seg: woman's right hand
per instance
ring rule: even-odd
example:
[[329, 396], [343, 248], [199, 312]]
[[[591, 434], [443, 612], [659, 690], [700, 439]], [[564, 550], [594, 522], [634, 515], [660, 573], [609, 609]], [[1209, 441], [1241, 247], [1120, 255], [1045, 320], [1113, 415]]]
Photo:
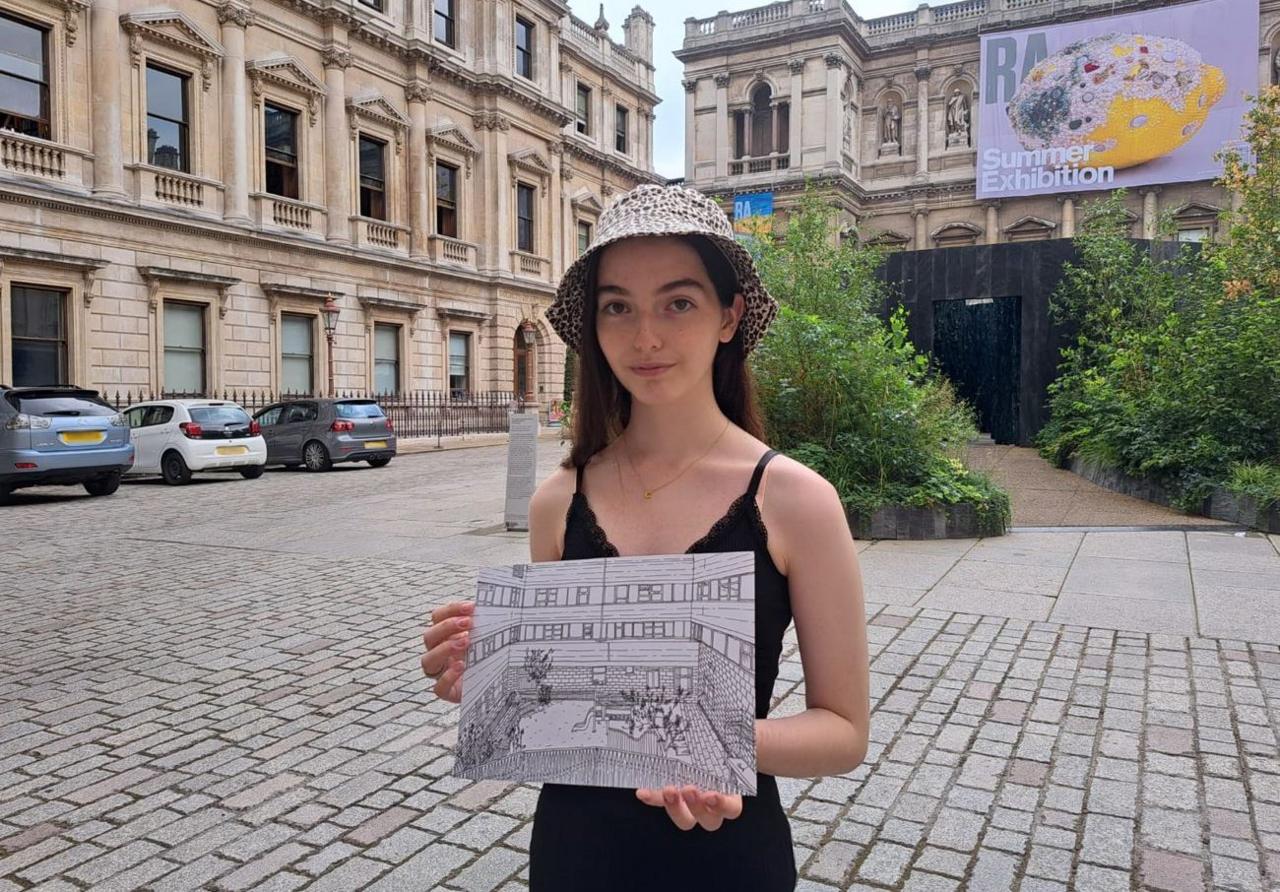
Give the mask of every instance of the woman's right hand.
[[436, 695], [447, 701], [460, 703], [465, 656], [473, 621], [474, 603], [469, 601], [453, 601], [432, 611], [430, 622], [423, 635], [425, 652], [420, 661], [424, 674], [435, 682], [433, 689]]

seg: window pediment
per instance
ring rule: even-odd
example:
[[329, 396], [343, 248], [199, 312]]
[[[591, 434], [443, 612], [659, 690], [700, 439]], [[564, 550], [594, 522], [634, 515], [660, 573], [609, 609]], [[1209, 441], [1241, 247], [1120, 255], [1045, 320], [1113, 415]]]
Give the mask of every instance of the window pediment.
[[402, 151], [404, 132], [408, 129], [410, 122], [395, 106], [380, 93], [363, 93], [347, 99], [347, 108], [353, 137], [360, 127], [360, 121], [364, 120], [394, 131], [397, 155]]
[[283, 53], [246, 62], [246, 70], [251, 82], [255, 101], [261, 102], [266, 83], [301, 95], [306, 99], [309, 125], [315, 126], [317, 115], [317, 101], [327, 93], [324, 84], [294, 57]]
[[968, 244], [974, 244], [979, 236], [983, 234], [983, 228], [974, 224], [962, 220], [941, 225], [931, 233], [931, 237], [937, 245], [942, 246]]
[[603, 206], [593, 193], [583, 188], [571, 198], [571, 203], [574, 209], [588, 214], [597, 216], [604, 211]]
[[1003, 231], [1012, 240], [1023, 239], [1050, 238], [1057, 227], [1057, 223], [1035, 216], [1027, 215], [1005, 227]]
[[428, 130], [426, 136], [428, 145], [432, 147], [440, 147], [464, 156], [465, 176], [470, 179], [472, 171], [472, 162], [480, 154], [480, 148], [466, 132], [451, 122], [446, 122]]
[[532, 148], [524, 148], [508, 154], [508, 159], [513, 178], [522, 172], [539, 180], [542, 194], [546, 195], [551, 172], [549, 164]]
[[208, 91], [212, 85], [213, 61], [224, 56], [223, 46], [184, 13], [169, 9], [130, 13], [121, 16], [121, 25], [129, 36], [131, 55], [134, 67], [142, 64], [144, 40], [171, 47], [200, 60], [204, 90]]
[[910, 237], [896, 231], [890, 230], [877, 233], [867, 241], [869, 245], [893, 248], [899, 247], [903, 247], [911, 241]]

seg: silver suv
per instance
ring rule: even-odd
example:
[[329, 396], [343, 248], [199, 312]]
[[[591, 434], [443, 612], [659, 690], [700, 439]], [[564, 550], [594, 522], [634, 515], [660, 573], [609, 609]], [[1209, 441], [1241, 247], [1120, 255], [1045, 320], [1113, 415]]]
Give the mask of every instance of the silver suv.
[[122, 474], [132, 466], [135, 457], [129, 429], [123, 415], [101, 399], [97, 391], [69, 386], [7, 388], [0, 385], [0, 498], [6, 498], [17, 488], [41, 485], [83, 485], [91, 496], [111, 495], [118, 488]]

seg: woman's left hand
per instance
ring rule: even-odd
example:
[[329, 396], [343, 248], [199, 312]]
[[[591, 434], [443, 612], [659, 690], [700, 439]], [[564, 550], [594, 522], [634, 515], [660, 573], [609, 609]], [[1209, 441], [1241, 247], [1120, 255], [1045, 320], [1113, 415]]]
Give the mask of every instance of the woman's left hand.
[[639, 800], [650, 806], [665, 808], [670, 819], [682, 830], [690, 830], [695, 826], [701, 826], [704, 830], [713, 831], [719, 829], [725, 820], [737, 818], [742, 812], [743, 803], [740, 795], [701, 790], [692, 785], [682, 787], [668, 786], [660, 789], [652, 788], [637, 789], [636, 795]]

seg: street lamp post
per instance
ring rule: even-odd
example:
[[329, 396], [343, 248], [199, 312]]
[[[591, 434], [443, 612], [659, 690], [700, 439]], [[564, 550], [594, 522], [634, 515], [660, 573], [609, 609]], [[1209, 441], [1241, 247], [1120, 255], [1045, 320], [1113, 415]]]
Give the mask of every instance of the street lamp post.
[[334, 396], [334, 364], [333, 351], [334, 337], [340, 310], [332, 296], [327, 296], [321, 310], [322, 319], [327, 343], [327, 358], [328, 396]]

